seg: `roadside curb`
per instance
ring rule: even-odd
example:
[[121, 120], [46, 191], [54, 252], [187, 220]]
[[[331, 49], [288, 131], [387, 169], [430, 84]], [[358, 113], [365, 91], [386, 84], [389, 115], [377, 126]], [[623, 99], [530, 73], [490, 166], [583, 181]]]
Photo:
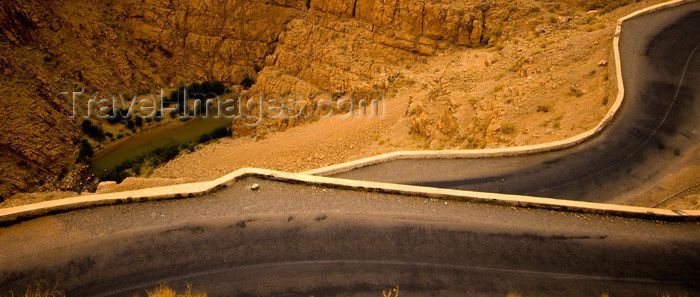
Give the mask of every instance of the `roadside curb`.
[[660, 220], [677, 221], [700, 221], [700, 210], [671, 210], [598, 203], [526, 196], [446, 189], [386, 183], [361, 181], [284, 172], [254, 168], [242, 168], [213, 181], [153, 188], [123, 192], [82, 196], [44, 202], [10, 208], [0, 209], [0, 226], [7, 225], [51, 214], [92, 207], [117, 204], [184, 198], [204, 195], [226, 187], [246, 177], [252, 177], [275, 181], [366, 192], [373, 192], [458, 201], [555, 210]]
[[621, 106], [624, 98], [625, 91], [623, 83], [619, 45], [620, 36], [623, 23], [627, 20], [642, 15], [697, 1], [698, 0], [673, 0], [639, 10], [623, 17], [618, 20], [613, 40], [613, 49], [618, 93], [615, 101], [606, 114], [596, 127], [575, 136], [562, 140], [536, 145], [504, 148], [471, 150], [425, 151], [401, 151], [384, 154], [310, 170], [301, 173], [305, 174], [326, 176], [345, 172], [355, 169], [401, 159], [445, 159], [507, 157], [541, 153], [560, 150], [575, 146], [599, 134], [612, 120]]

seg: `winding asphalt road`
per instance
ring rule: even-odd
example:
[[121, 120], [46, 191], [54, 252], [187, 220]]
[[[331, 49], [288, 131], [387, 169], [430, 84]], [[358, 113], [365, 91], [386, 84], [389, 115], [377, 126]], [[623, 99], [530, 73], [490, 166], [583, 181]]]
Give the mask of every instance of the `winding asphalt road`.
[[668, 174], [678, 171], [688, 160], [700, 152], [700, 11], [700, 1], [668, 11], [658, 12], [632, 19], [624, 23], [620, 43], [622, 72], [626, 91], [622, 107], [610, 125], [598, 136], [580, 145], [559, 151], [523, 156], [475, 159], [451, 159], [395, 160], [333, 175], [334, 177], [446, 188], [601, 202], [615, 201], [622, 202], [652, 187]]
[[[513, 291], [528, 296], [602, 296], [660, 296], [665, 293], [675, 296], [697, 296], [700, 291], [700, 222], [664, 222], [440, 200], [316, 187], [250, 178], [246, 178], [221, 191], [202, 197], [85, 209], [34, 219], [0, 229], [0, 289], [20, 291], [39, 279], [66, 291], [68, 296], [131, 296], [166, 282], [182, 291], [186, 282], [212, 296], [382, 296], [381, 292], [399, 286], [400, 296], [505, 296]], [[255, 182], [261, 189], [253, 192], [247, 188]]]
[[[309, 186], [247, 177], [215, 192], [201, 197], [88, 208], [36, 218], [0, 228], [0, 294], [21, 295], [27, 286], [40, 282], [65, 291], [68, 296], [132, 296], [165, 282], [182, 291], [186, 282], [212, 296], [382, 296], [382, 291], [398, 288], [401, 296], [505, 296], [512, 291], [529, 296], [660, 296], [700, 296], [700, 222], [663, 222], [599, 215], [519, 208]], [[571, 198], [601, 201], [643, 185], [684, 160], [698, 140], [697, 96], [700, 62], [694, 58], [700, 32], [700, 15], [688, 6], [670, 12], [663, 12], [630, 21], [623, 32], [623, 68], [629, 96], [615, 121], [601, 136], [573, 149], [526, 157], [480, 160], [446, 160], [393, 162], [349, 172], [344, 176], [369, 175], [378, 180]], [[248, 189], [254, 183], [261, 185], [258, 191]], [[443, 174], [450, 179], [432, 178]]]

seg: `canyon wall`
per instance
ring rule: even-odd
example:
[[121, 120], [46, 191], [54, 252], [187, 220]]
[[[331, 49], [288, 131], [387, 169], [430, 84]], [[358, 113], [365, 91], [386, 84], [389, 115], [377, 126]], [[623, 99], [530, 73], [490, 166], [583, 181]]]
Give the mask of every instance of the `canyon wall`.
[[65, 85], [80, 85], [90, 90], [123, 93], [140, 92], [158, 86], [174, 87], [194, 81], [217, 80], [235, 84], [247, 76], [256, 79], [253, 90], [310, 94], [318, 91], [349, 92], [386, 89], [389, 83], [407, 65], [449, 49], [476, 47], [489, 44], [505, 20], [503, 14], [512, 1], [335, 0], [109, 0], [105, 1], [5, 0], [0, 3], [0, 66], [3, 72], [0, 111], [0, 199], [20, 191], [59, 189], [83, 190], [90, 181], [84, 167], [76, 163], [78, 143], [83, 135], [78, 126], [81, 120], [67, 117], [65, 98], [58, 94], [62, 91], [75, 91]]

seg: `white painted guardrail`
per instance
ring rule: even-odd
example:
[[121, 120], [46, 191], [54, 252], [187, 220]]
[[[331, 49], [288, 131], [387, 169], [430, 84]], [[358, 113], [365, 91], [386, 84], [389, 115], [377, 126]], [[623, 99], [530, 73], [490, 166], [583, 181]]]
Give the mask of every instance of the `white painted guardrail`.
[[253, 168], [243, 168], [211, 181], [152, 188], [123, 192], [80, 196], [8, 208], [0, 209], [0, 225], [6, 225], [50, 214], [97, 206], [145, 201], [183, 198], [203, 195], [227, 186], [246, 177], [255, 177], [264, 179], [354, 190], [464, 201], [469, 201], [523, 207], [529, 207], [634, 217], [670, 220], [700, 220], [700, 210], [671, 210], [555, 199], [529, 196], [467, 191], [333, 178], [317, 175], [328, 175], [388, 161], [399, 159], [444, 158], [479, 158], [524, 155], [563, 149], [576, 145], [598, 134], [612, 119], [622, 104], [624, 93], [620, 62], [619, 39], [622, 23], [626, 20], [639, 15], [673, 7], [692, 1], [674, 0], [640, 10], [622, 18], [618, 22], [613, 42], [617, 78], [618, 96], [608, 112], [602, 120], [595, 128], [573, 137], [559, 141], [537, 145], [496, 149], [441, 151], [414, 151], [394, 152], [312, 170], [301, 173], [291, 173]]
[[203, 195], [228, 186], [246, 177], [252, 177], [276, 181], [368, 192], [373, 192], [461, 201], [466, 201], [513, 206], [561, 210], [589, 213], [669, 220], [690, 221], [700, 220], [700, 210], [671, 210], [629, 206], [515, 195], [456, 190], [407, 185], [352, 180], [253, 168], [243, 168], [212, 181], [177, 185], [122, 192], [81, 196], [32, 204], [10, 208], [0, 209], [0, 225], [6, 225], [25, 220], [50, 214], [97, 206], [157, 200], [176, 199]]

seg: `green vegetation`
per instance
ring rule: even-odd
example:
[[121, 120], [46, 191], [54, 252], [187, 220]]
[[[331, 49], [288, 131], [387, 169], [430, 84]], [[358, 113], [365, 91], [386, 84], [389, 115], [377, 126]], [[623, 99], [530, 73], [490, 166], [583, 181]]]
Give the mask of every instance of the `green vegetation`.
[[578, 88], [572, 87], [570, 89], [570, 95], [573, 95], [577, 97], [580, 97], [584, 95], [584, 92]]
[[388, 75], [387, 79], [389, 83], [393, 83], [395, 81], [399, 78], [401, 77], [402, 73], [400, 72], [397, 73], [389, 76]]
[[561, 120], [563, 119], [563, 115], [560, 115], [555, 118], [553, 123], [552, 126], [554, 128], [561, 128]]
[[552, 109], [551, 105], [549, 104], [541, 104], [537, 106], [537, 112], [550, 112]]
[[606, 27], [605, 24], [599, 23], [601, 24], [589, 25], [585, 28], [586, 33], [587, 32], [590, 32], [603, 29]]
[[80, 144], [79, 154], [78, 157], [78, 161], [81, 162], [87, 163], [90, 157], [91, 157], [95, 154], [91, 145], [87, 140], [83, 139]]
[[103, 141], [105, 138], [105, 134], [103, 130], [100, 126], [94, 125], [93, 125], [91, 121], [85, 119], [81, 124], [82, 129], [89, 137], [94, 139], [97, 141]]
[[119, 108], [115, 113], [115, 110], [113, 109], [108, 110], [107, 119], [110, 124], [115, 124], [121, 121], [122, 120], [129, 120], [131, 117], [130, 113], [127, 117], [128, 111], [129, 110], [123, 110]]
[[514, 132], [515, 131], [515, 127], [512, 124], [508, 123], [503, 123], [499, 129], [503, 134], [510, 134]]
[[254, 84], [255, 84], [255, 80], [246, 75], [242, 80], [240, 83], [240, 84], [243, 88], [247, 90], [248, 89]]
[[[136, 176], [140, 174], [144, 166], [148, 166], [155, 168], [173, 159], [183, 151], [191, 152], [195, 150], [196, 146], [199, 144], [208, 142], [212, 140], [229, 136], [231, 133], [230, 129], [226, 127], [220, 127], [209, 133], [202, 134], [196, 141], [192, 141], [185, 143], [172, 143], [165, 145], [143, 154], [133, 159], [129, 159], [124, 161], [120, 164], [100, 176], [100, 180], [105, 181], [112, 181], [121, 182], [126, 178], [132, 176]], [[120, 133], [116, 138], [124, 137]]]
[[[170, 93], [167, 102], [178, 103], [178, 111], [174, 113], [170, 112], [171, 118], [175, 118], [176, 113], [184, 114], [185, 104], [188, 103], [185, 99], [185, 89], [187, 92], [187, 97], [191, 99], [198, 99], [203, 100], [224, 94], [227, 90], [224, 84], [218, 81], [205, 81], [201, 83], [194, 82], [187, 86], [180, 87]], [[197, 115], [205, 112], [205, 104], [199, 104], [201, 105], [195, 106]], [[158, 110], [155, 118], [156, 122], [161, 119], [161, 112]]]
[[480, 138], [474, 137], [469, 137], [466, 139], [466, 143], [463, 144], [463, 147], [467, 149], [481, 149], [485, 148], [486, 144], [485, 140]]

